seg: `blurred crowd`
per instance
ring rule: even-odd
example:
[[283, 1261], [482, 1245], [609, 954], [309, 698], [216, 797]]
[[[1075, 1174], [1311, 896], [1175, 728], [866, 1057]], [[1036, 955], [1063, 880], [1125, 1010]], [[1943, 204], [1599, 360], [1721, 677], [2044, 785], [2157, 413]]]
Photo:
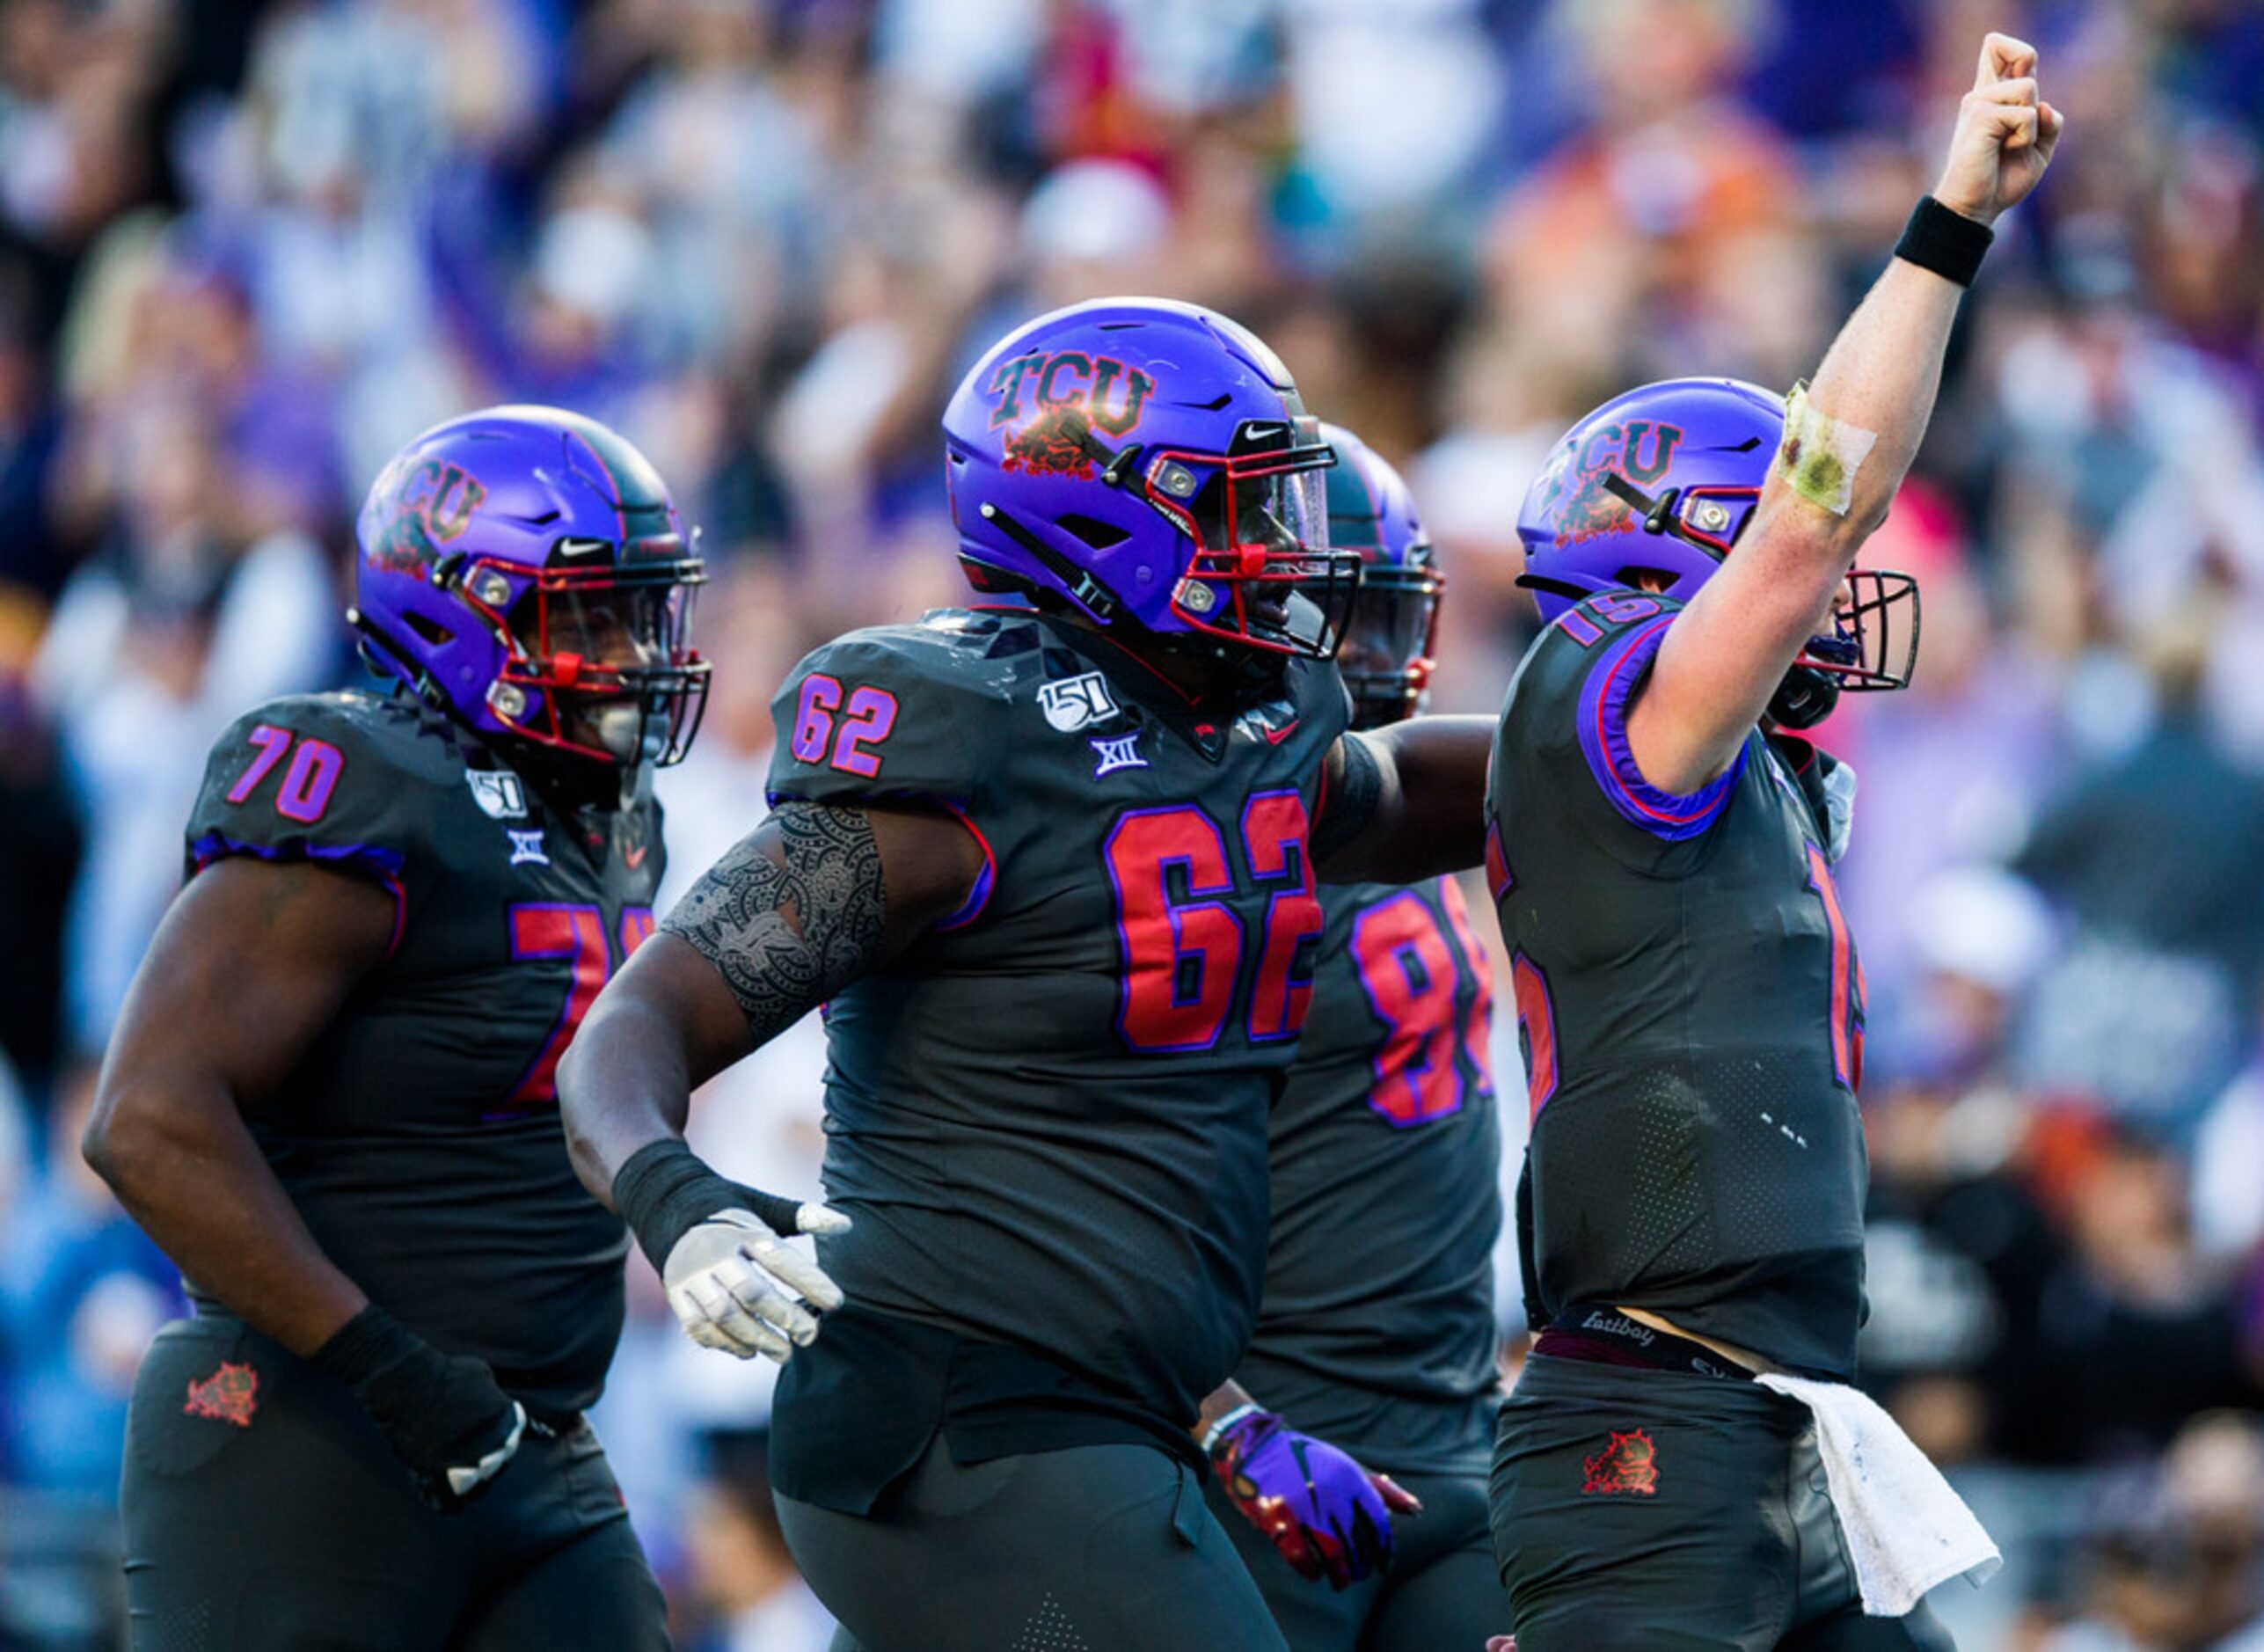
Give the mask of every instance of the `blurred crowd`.
[[[676, 889], [760, 814], [771, 685], [815, 640], [953, 598], [935, 428], [944, 394], [987, 341], [1031, 313], [1113, 291], [1199, 300], [1251, 324], [1288, 359], [1311, 405], [1404, 464], [1453, 580], [1436, 709], [1493, 710], [1535, 622], [1517, 574], [1516, 506], [1550, 440], [1588, 406], [1640, 380], [1703, 370], [1785, 387], [1812, 366], [1926, 185], [1987, 28], [2033, 39], [2070, 134], [2040, 198], [2007, 222], [1958, 332], [1933, 432], [1870, 561], [1921, 576], [1925, 640], [1913, 690], [1849, 705], [1825, 732], [1863, 776], [1844, 890], [1870, 979], [1866, 1107], [1874, 1165], [1867, 1380], [1970, 1493], [2012, 1563], [1988, 1592], [1942, 1604], [1968, 1645], [2063, 1652], [2264, 1644], [2264, 12], [2245, 0], [13, 0], [0, 8], [0, 1648], [113, 1645], [116, 1588], [106, 1545], [132, 1371], [179, 1288], [74, 1151], [108, 1026], [179, 874], [179, 834], [210, 739], [258, 699], [356, 678], [340, 614], [354, 508], [383, 459], [427, 424], [495, 400], [561, 402], [617, 425], [671, 480], [716, 572], [698, 620], [718, 697], [693, 759], [664, 777]], [[763, 1375], [690, 1348], [637, 1264], [631, 1328], [600, 1422], [690, 1648], [800, 1652], [827, 1634], [783, 1551], [763, 1481]], [[720, 1167], [771, 1187], [815, 1187], [822, 1041], [805, 1027], [702, 1098], [695, 1137]]]

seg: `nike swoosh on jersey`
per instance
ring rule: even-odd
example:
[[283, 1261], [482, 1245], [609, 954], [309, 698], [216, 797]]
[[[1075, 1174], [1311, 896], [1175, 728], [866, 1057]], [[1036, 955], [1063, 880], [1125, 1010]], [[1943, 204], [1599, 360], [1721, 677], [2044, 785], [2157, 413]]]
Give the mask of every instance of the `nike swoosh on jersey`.
[[1265, 738], [1270, 745], [1279, 746], [1302, 725], [1302, 719], [1296, 719], [1278, 729], [1267, 728], [1263, 731]]

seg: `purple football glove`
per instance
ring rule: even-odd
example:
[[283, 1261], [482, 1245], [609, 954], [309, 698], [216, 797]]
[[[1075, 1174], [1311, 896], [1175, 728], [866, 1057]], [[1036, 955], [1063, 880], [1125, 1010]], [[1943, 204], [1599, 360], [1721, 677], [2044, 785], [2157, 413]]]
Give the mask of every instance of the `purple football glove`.
[[1420, 1513], [1420, 1502], [1382, 1474], [1372, 1474], [1341, 1450], [1292, 1429], [1277, 1414], [1250, 1404], [1231, 1413], [1214, 1427], [1204, 1445], [1228, 1496], [1300, 1574], [1311, 1580], [1326, 1577], [1340, 1590], [1389, 1565], [1394, 1550], [1391, 1515]]

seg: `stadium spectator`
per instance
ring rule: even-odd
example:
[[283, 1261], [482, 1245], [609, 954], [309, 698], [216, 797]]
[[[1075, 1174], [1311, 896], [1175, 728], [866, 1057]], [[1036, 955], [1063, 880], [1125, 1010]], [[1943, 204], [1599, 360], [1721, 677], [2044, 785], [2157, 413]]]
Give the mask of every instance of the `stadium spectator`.
[[[1979, 27], [2033, 28], [2084, 125], [2041, 196], [2006, 223], [1951, 359], [1934, 433], [1874, 554], [1924, 580], [1926, 643], [1913, 692], [1848, 708], [1827, 731], [1866, 778], [1843, 886], [1871, 981], [1873, 1379], [1917, 1433], [1987, 1473], [2131, 1453], [2142, 1465], [2204, 1404], [2250, 1404], [2264, 1357], [2264, 11], [2217, 0], [1844, 5], [1817, 0], [23, 0], [0, 8], [0, 1045], [18, 1071], [28, 1167], [69, 1099], [69, 1056], [100, 1049], [122, 983], [174, 885], [194, 763], [229, 712], [285, 689], [355, 679], [332, 588], [348, 494], [416, 429], [488, 401], [564, 396], [617, 423], [676, 481], [719, 574], [702, 625], [719, 687], [700, 759], [661, 782], [684, 870], [700, 830], [736, 837], [757, 810], [770, 688], [809, 642], [952, 596], [934, 419], [973, 347], [1040, 309], [1108, 291], [1146, 290], [1221, 304], [1280, 346], [1320, 413], [1358, 424], [1410, 472], [1456, 574], [1436, 707], [1492, 711], [1534, 627], [1510, 526], [1545, 436], [1614, 386], [1694, 365], [1776, 384], [1814, 356], [1908, 207]], [[76, 1203], [66, 1169], [0, 1177], [15, 1306], [110, 1328], [87, 1343], [0, 1336], [0, 1480], [99, 1484], [106, 1437], [62, 1371], [142, 1311], [77, 1270], [142, 1279], [111, 1217]], [[2181, 1491], [2151, 1490], [2127, 1531], [2078, 1546], [2043, 1644], [2059, 1652], [2257, 1632], [2242, 1551], [2212, 1572]], [[690, 1388], [663, 1311], [632, 1326], [604, 1422], [641, 1528], [674, 1584], [690, 1585], [698, 1431], [759, 1423], [761, 1393]], [[707, 1145], [759, 1181], [809, 1185], [807, 1049]], [[2213, 1422], [2179, 1438], [2161, 1484], [2253, 1451], [2253, 1436]], [[1992, 872], [2014, 865], [2060, 923], [2041, 955]], [[2043, 1495], [2008, 1501], [2007, 1552], [2045, 1553]], [[1946, 872], [1968, 891], [1940, 910], [1918, 892]]]

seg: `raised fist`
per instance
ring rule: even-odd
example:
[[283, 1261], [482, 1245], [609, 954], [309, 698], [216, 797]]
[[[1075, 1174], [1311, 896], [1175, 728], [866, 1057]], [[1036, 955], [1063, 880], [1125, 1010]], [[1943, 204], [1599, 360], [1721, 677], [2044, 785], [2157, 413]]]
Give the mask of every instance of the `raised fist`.
[[1962, 99], [1945, 167], [1932, 193], [1937, 200], [1963, 216], [1986, 225], [2026, 197], [2042, 178], [2063, 128], [2060, 113], [2041, 99], [2037, 77], [2038, 53], [2026, 41], [1992, 32], [1983, 42], [1975, 86]]

